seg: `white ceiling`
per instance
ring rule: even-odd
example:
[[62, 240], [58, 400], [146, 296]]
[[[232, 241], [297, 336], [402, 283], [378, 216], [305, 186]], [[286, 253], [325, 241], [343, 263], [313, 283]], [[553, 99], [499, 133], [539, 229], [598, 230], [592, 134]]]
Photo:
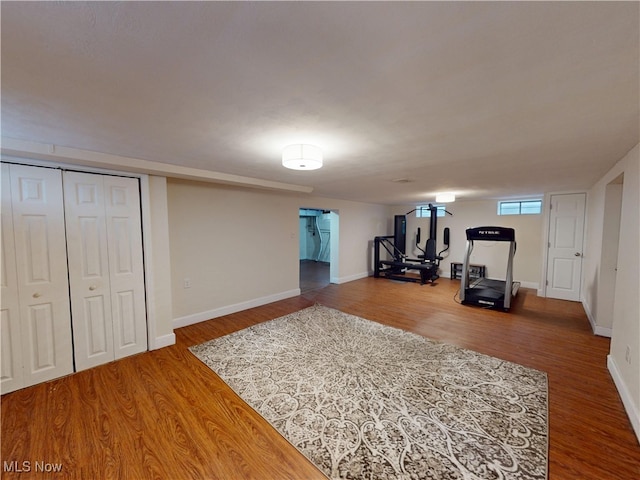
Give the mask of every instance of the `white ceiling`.
[[[639, 141], [639, 2], [413, 2], [409, 3], [379, 2], [2, 2], [2, 137], [39, 142], [306, 186], [322, 196], [390, 204], [432, 201], [437, 191], [454, 191], [460, 199], [501, 198], [589, 188]], [[313, 143], [324, 149], [325, 166], [319, 171], [300, 172], [284, 170], [280, 162], [280, 150], [289, 143]]]

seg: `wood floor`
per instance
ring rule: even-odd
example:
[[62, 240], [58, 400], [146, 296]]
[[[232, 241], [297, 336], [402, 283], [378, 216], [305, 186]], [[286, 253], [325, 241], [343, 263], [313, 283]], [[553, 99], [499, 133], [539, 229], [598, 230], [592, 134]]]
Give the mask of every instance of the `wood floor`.
[[[2, 396], [2, 478], [143, 479], [206, 479], [313, 480], [325, 477], [237, 397], [216, 375], [188, 352], [187, 347], [312, 305], [315, 301], [346, 312], [548, 372], [550, 409], [549, 480], [631, 480], [640, 478], [640, 448], [605, 365], [610, 341], [592, 334], [581, 304], [538, 298], [532, 290], [521, 289], [510, 314], [459, 305], [454, 298], [460, 282], [442, 278], [433, 286], [369, 278], [339, 285], [331, 285], [300, 296], [176, 330], [177, 345], [142, 354]], [[36, 472], [37, 468], [53, 470], [61, 465], [61, 474]]]

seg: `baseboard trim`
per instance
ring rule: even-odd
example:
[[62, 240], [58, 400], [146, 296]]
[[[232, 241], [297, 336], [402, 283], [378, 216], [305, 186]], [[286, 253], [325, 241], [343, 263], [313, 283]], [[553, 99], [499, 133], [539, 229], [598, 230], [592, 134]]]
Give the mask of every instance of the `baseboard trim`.
[[595, 335], [611, 338], [612, 336], [612, 329], [607, 327], [598, 326], [587, 304], [583, 299], [581, 302], [586, 315], [591, 325], [592, 330]]
[[344, 277], [334, 277], [330, 279], [330, 282], [336, 284], [342, 284], [353, 281], [369, 277], [371, 274], [368, 272], [364, 272], [360, 273]]
[[583, 299], [581, 302], [582, 305], [586, 315], [591, 325], [592, 331], [595, 333], [597, 326], [595, 322], [595, 319], [591, 313], [590, 309], [587, 303]]
[[169, 334], [165, 335], [155, 338], [151, 345], [149, 346], [149, 350], [155, 350], [176, 344], [176, 338], [174, 332]]
[[301, 293], [299, 288], [291, 290], [234, 304], [198, 313], [176, 318], [172, 322], [174, 329], [198, 323], [215, 318], [271, 303], [277, 301], [297, 296]]
[[594, 330], [594, 334], [600, 336], [610, 338], [612, 337], [612, 329], [598, 326], [596, 326]]
[[640, 413], [634, 404], [633, 399], [624, 381], [621, 376], [614, 358], [609, 354], [607, 357], [607, 366], [623, 403], [623, 405], [629, 418], [639, 443], [640, 443]]

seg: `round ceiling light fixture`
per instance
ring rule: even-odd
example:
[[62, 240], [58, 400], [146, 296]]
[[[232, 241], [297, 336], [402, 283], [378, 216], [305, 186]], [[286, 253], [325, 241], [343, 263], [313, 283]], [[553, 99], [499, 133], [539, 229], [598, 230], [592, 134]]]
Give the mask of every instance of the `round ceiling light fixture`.
[[322, 152], [319, 147], [307, 144], [293, 144], [285, 147], [282, 154], [282, 165], [287, 168], [297, 170], [313, 170], [321, 168], [323, 165], [323, 157]]
[[437, 193], [435, 197], [435, 201], [438, 203], [447, 203], [454, 202], [455, 200], [455, 194], [453, 193], [444, 192], [442, 193]]

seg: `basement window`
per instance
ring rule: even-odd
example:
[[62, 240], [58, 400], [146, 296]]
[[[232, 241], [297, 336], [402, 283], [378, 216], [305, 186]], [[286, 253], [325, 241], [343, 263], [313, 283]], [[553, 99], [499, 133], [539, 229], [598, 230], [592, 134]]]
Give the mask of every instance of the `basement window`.
[[498, 207], [497, 211], [498, 215], [521, 215], [540, 214], [542, 210], [542, 199], [536, 199], [534, 200], [518, 200], [502, 201], [498, 202]]
[[[422, 205], [416, 207], [416, 217], [421, 218], [430, 218], [431, 212], [428, 205]], [[437, 210], [437, 217], [445, 217], [445, 205], [434, 205]]]

